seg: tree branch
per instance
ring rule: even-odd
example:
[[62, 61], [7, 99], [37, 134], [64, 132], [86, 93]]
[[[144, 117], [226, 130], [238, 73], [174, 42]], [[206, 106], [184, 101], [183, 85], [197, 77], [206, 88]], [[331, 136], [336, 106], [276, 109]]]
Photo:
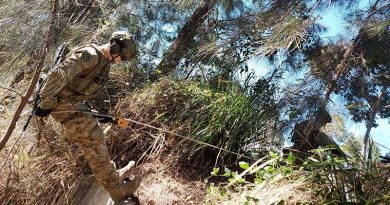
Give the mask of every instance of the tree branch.
[[183, 56], [187, 53], [190, 48], [190, 45], [197, 33], [198, 28], [199, 28], [208, 16], [216, 1], [214, 0], [202, 0], [201, 2], [190, 18], [187, 21], [183, 27], [180, 31], [176, 39], [165, 54], [162, 60], [159, 64], [156, 69], [162, 72], [156, 76], [152, 76], [152, 80], [156, 80], [160, 76], [167, 75], [173, 71], [179, 63]]
[[4, 89], [15, 93], [21, 97], [22, 99], [24, 97], [21, 93], [11, 88], [4, 87], [0, 86], [1, 89]]
[[58, 10], [58, 1], [60, 0], [53, 0], [52, 3], [53, 3], [52, 8], [52, 13], [51, 11], [52, 17], [49, 26], [49, 27], [44, 47], [40, 50], [39, 55], [39, 60], [36, 67], [34, 75], [26, 92], [21, 98], [21, 101], [17, 108], [4, 136], [3, 137], [0, 142], [0, 151], [4, 148], [11, 135], [22, 112], [30, 97], [33, 93], [36, 84], [37, 84], [41, 70], [42, 70], [46, 56], [48, 51], [50, 40], [50, 39], [53, 35], [58, 16], [56, 14]]
[[[337, 84], [337, 82], [341, 77], [347, 70], [348, 66], [348, 62], [350, 59], [356, 46], [359, 42], [362, 34], [364, 26], [369, 22], [374, 13], [373, 11], [375, 10], [380, 0], [376, 0], [373, 6], [372, 5], [370, 9], [368, 12], [368, 16], [364, 19], [363, 24], [363, 25], [360, 29], [357, 35], [353, 40], [351, 44], [345, 51], [340, 62], [336, 65], [335, 70], [335, 74], [329, 82], [329, 83], [326, 89], [325, 94], [320, 104], [319, 109], [320, 110], [325, 110], [326, 106], [330, 100], [330, 96], [334, 91], [335, 87]], [[319, 119], [321, 117], [319, 113], [314, 116], [314, 117], [311, 121], [306, 133], [309, 135], [316, 129], [318, 129], [318, 127], [317, 123]]]

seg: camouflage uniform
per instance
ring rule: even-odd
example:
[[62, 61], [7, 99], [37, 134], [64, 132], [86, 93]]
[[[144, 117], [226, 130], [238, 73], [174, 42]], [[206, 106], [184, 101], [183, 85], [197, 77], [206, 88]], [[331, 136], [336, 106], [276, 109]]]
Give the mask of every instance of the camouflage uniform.
[[83, 151], [91, 169], [98, 182], [110, 192], [121, 185], [120, 172], [116, 170], [114, 161], [110, 161], [108, 150], [105, 141], [104, 135], [95, 118], [89, 114], [66, 112], [62, 113], [58, 111], [88, 110], [88, 108], [83, 102], [99, 92], [107, 81], [110, 69], [110, 64], [103, 56], [102, 52], [96, 45], [92, 45], [75, 49], [69, 53], [65, 61], [61, 63], [57, 68], [50, 73], [40, 95], [42, 100], [40, 106], [41, 109], [51, 109], [51, 114], [54, 119], [63, 125], [69, 138], [77, 143]]

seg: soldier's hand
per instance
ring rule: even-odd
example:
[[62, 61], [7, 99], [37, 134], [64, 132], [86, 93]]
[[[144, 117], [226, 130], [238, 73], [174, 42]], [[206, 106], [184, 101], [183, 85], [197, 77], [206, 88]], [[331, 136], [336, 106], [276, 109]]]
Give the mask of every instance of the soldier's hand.
[[101, 123], [110, 123], [117, 124], [117, 118], [113, 118], [109, 117], [99, 116], [98, 118], [98, 122]]
[[39, 107], [37, 107], [34, 113], [36, 116], [40, 117], [44, 117], [48, 116], [51, 112], [51, 109], [42, 109]]

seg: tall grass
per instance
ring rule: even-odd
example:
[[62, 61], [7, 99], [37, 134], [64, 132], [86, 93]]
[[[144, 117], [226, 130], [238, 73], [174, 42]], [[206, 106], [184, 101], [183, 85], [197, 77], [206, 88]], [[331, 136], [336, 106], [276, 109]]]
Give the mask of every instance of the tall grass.
[[[200, 141], [212, 144], [231, 151], [249, 154], [259, 152], [263, 146], [277, 145], [281, 140], [281, 136], [276, 133], [276, 124], [278, 120], [278, 111], [276, 106], [272, 106], [273, 102], [260, 102], [268, 106], [263, 106], [259, 103], [258, 98], [251, 97], [241, 91], [239, 86], [232, 84], [221, 91], [196, 82], [176, 82], [166, 79], [157, 84], [142, 101], [147, 102], [152, 102], [147, 112], [155, 116], [154, 121], [165, 124], [169, 123], [171, 127], [181, 134], [192, 137]], [[189, 155], [184, 157], [195, 157], [206, 158], [212, 156], [226, 156], [229, 154], [221, 151], [218, 155], [218, 150], [194, 143], [192, 147], [188, 147], [183, 152]]]

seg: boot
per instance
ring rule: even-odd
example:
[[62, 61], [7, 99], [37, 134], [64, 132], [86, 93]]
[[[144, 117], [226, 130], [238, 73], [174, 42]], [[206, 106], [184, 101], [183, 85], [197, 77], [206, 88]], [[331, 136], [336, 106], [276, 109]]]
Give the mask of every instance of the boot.
[[133, 180], [127, 181], [126, 181], [118, 186], [108, 189], [109, 195], [110, 193], [111, 198], [114, 202], [118, 202], [122, 200], [128, 196], [134, 193], [140, 185], [140, 184], [142, 180], [142, 176], [136, 175]]
[[128, 175], [131, 170], [135, 165], [135, 161], [130, 161], [126, 166], [116, 171], [118, 173], [119, 179], [119, 181], [121, 184]]

